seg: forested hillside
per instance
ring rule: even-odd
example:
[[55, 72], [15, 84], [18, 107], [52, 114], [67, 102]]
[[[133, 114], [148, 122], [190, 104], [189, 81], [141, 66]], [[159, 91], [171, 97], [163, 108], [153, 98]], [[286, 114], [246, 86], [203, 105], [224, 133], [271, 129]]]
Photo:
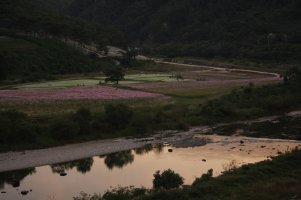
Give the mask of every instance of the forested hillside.
[[133, 42], [144, 47], [153, 53], [163, 54], [169, 56], [176, 56], [215, 57], [244, 58], [262, 60], [268, 60], [278, 62], [299, 62], [301, 58], [301, 0], [212, 0], [96, 0], [74, 0], [66, 12], [74, 16], [106, 25], [112, 25], [123, 31]]
[[[90, 55], [86, 52], [85, 54], [73, 46], [77, 46], [93, 44], [98, 50], [102, 50], [106, 45], [124, 46], [125, 43], [120, 33], [111, 29], [86, 21], [68, 16], [63, 15], [58, 12], [51, 12], [51, 8], [47, 9], [49, 4], [55, 7], [60, 6], [62, 10], [68, 1], [59, 1], [52, 5], [50, 0], [44, 2], [37, 0], [2, 0], [0, 3], [0, 70], [1, 72], [0, 81], [6, 80], [9, 82], [22, 82], [53, 78], [53, 75], [99, 71], [108, 64], [108, 60], [100, 60], [94, 55]], [[58, 4], [64, 2], [65, 4]]]
[[29, 0], [25, 1], [21, 0], [2, 0], [0, 3], [0, 23], [1, 31], [5, 33], [10, 31], [14, 33], [32, 33], [32, 32], [59, 37], [63, 37], [68, 38], [85, 43], [94, 42], [101, 48], [105, 45], [110, 44], [120, 46], [122, 42], [120, 35], [116, 32], [103, 27], [96, 24], [91, 23], [78, 19], [58, 14], [45, 9], [43, 7], [39, 6], [41, 2], [38, 0]]

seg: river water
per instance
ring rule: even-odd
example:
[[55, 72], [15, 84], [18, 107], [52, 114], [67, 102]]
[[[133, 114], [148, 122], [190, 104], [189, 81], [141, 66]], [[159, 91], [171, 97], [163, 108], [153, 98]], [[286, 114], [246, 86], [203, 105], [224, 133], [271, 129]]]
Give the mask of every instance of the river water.
[[[153, 174], [158, 170], [165, 170], [170, 168], [181, 175], [185, 180], [185, 184], [191, 184], [195, 179], [212, 168], [215, 176], [220, 175], [223, 171], [233, 167], [265, 160], [301, 145], [301, 143], [297, 141], [276, 140], [260, 138], [232, 137], [214, 136], [207, 136], [209, 143], [203, 146], [183, 148], [177, 148], [166, 145], [155, 145], [151, 144], [147, 145], [143, 148], [130, 150], [122, 152], [65, 163], [48, 166], [41, 166], [33, 168], [9, 172], [0, 173], [0, 200], [16, 200], [20, 199], [29, 200], [66, 200], [78, 195], [82, 191], [90, 194], [99, 193], [103, 193], [107, 190], [119, 186], [132, 186], [151, 188], [152, 184]], [[20, 194], [24, 190], [29, 191], [27, 195]]]

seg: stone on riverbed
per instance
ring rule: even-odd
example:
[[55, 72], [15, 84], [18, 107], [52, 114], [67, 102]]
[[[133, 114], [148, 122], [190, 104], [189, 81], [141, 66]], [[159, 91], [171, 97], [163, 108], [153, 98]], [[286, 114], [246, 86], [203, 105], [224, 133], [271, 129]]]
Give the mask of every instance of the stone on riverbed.
[[62, 172], [61, 171], [60, 176], [66, 176], [68, 174], [66, 172]]
[[30, 192], [26, 190], [22, 190], [24, 191], [21, 191], [22, 196], [23, 195], [26, 195]]

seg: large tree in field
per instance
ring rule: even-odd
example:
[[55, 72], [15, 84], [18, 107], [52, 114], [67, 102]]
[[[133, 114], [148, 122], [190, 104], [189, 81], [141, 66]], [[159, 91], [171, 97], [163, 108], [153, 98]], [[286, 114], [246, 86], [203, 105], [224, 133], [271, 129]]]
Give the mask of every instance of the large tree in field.
[[111, 67], [113, 68], [109, 68], [105, 70], [104, 71], [105, 77], [106, 75], [105, 83], [111, 82], [115, 82], [117, 85], [119, 82], [119, 81], [124, 79], [125, 74], [123, 68], [119, 67]]

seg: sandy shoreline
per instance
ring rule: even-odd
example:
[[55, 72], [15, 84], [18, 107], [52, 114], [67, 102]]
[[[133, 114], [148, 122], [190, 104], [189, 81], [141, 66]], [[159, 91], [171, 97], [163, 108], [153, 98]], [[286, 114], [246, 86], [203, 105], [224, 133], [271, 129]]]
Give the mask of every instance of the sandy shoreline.
[[67, 145], [58, 147], [55, 147], [44, 149], [23, 151], [19, 152], [9, 152], [0, 154], [0, 172], [15, 170], [46, 165], [54, 164], [62, 162], [66, 162], [90, 157], [112, 153], [140, 147], [145, 146], [146, 142], [141, 140], [135, 139], [112, 139], [108, 140], [101, 140], [83, 143]]
[[181, 132], [177, 134], [172, 134], [174, 131], [161, 133], [148, 138], [129, 139], [121, 138], [115, 139], [99, 140], [88, 142], [76, 144], [72, 144], [44, 149], [32, 150], [13, 152], [0, 153], [0, 172], [16, 170], [47, 165], [54, 164], [71, 161], [97, 156], [143, 147], [147, 144], [151, 144], [166, 143], [171, 144], [177, 146], [183, 146], [183, 144], [191, 146], [200, 145], [204, 145], [204, 140], [195, 140], [193, 137], [195, 129], [191, 130], [186, 132]]
[[83, 143], [66, 145], [64, 146], [55, 147], [44, 149], [23, 151], [19, 152], [9, 152], [0, 154], [0, 172], [9, 171], [54, 164], [71, 161], [102, 155], [128, 150], [142, 147], [148, 144], [169, 144], [175, 147], [182, 148], [206, 145], [208, 143], [214, 143], [220, 146], [224, 146], [225, 143], [230, 143], [234, 145], [239, 145], [241, 140], [248, 141], [247, 143], [258, 143], [263, 142], [272, 143], [276, 142], [285, 143], [289, 143], [295, 146], [301, 146], [301, 141], [288, 140], [261, 138], [252, 138], [241, 136], [230, 136], [204, 135], [199, 135], [200, 131], [207, 129], [209, 127], [198, 127], [185, 132], [179, 132], [173, 131], [161, 133], [148, 138], [130, 139], [121, 138], [115, 139], [101, 140]]

